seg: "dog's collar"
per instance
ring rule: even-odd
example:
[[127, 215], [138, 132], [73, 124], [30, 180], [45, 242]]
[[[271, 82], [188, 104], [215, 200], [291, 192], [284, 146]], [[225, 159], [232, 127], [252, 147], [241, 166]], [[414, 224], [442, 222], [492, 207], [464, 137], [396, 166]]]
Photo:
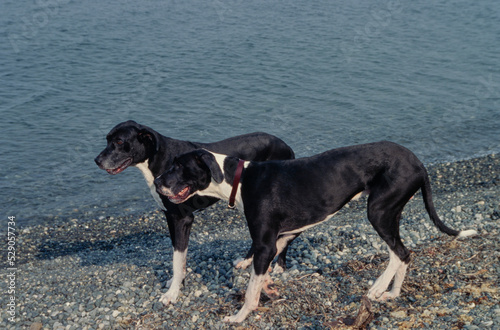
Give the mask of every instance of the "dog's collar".
[[231, 193], [229, 199], [229, 205], [228, 203], [229, 208], [234, 208], [235, 204], [235, 198], [241, 176], [244, 165], [244, 160], [240, 159], [238, 163], [236, 171], [234, 177]]

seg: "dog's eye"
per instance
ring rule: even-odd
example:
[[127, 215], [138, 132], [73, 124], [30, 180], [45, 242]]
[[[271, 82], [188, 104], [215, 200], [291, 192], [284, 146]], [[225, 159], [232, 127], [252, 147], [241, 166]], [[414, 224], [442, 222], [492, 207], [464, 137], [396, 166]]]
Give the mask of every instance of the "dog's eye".
[[118, 145], [123, 145], [124, 141], [123, 143], [123, 140], [117, 140], [114, 142]]

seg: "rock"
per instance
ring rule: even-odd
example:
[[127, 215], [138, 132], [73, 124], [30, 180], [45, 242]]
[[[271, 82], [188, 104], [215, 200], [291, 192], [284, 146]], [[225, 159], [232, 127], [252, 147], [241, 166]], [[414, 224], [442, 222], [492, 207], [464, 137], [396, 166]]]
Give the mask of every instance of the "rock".
[[490, 320], [491, 321], [486, 321], [480, 323], [482, 324], [479, 324], [483, 327], [490, 327], [492, 326], [494, 322]]
[[404, 310], [400, 310], [398, 311], [394, 311], [390, 313], [390, 316], [394, 318], [403, 318], [407, 316], [407, 312]]
[[40, 322], [34, 322], [36, 323], [32, 323], [30, 327], [30, 330], [39, 330], [43, 328], [43, 324]]
[[53, 326], [53, 329], [56, 330], [63, 330], [65, 328], [62, 323], [58, 322], [55, 322]]

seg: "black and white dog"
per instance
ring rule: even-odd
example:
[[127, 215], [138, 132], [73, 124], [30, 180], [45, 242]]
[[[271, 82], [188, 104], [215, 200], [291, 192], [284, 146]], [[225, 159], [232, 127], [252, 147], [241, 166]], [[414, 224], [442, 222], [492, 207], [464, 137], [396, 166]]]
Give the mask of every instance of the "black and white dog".
[[[229, 322], [242, 322], [252, 310], [257, 308], [261, 290], [270, 291], [268, 268], [271, 262], [293, 238], [305, 230], [330, 218], [348, 202], [364, 194], [368, 195], [368, 218], [375, 229], [388, 246], [390, 260], [387, 268], [368, 291], [368, 298], [381, 301], [398, 297], [410, 258], [410, 253], [400, 240], [399, 225], [403, 208], [416, 192], [421, 189], [425, 206], [430, 218], [440, 231], [453, 236], [464, 237], [476, 234], [475, 230], [457, 231], [446, 226], [439, 218], [433, 204], [429, 179], [425, 167], [410, 150], [389, 141], [369, 144], [334, 149], [312, 157], [293, 160], [258, 162], [240, 161], [236, 158], [203, 150], [197, 150], [178, 157], [171, 168], [154, 181], [158, 192], [168, 197], [172, 202], [180, 203], [195, 194], [225, 199], [233, 195], [237, 207], [245, 214], [253, 243], [253, 267], [243, 307], [236, 315], [224, 319]], [[386, 291], [393, 277], [394, 281], [391, 291]]]
[[[194, 218], [193, 212], [208, 207], [220, 199], [211, 197], [190, 196], [181, 203], [172, 203], [166, 197], [158, 195], [153, 183], [154, 179], [169, 168], [172, 164], [175, 157], [187, 152], [201, 148], [230, 155], [243, 159], [261, 161], [277, 159], [294, 159], [294, 153], [290, 147], [277, 137], [264, 133], [254, 133], [243, 135], [212, 143], [204, 143], [176, 140], [162, 135], [150, 128], [139, 124], [133, 121], [126, 121], [115, 126], [107, 136], [107, 147], [94, 159], [98, 166], [111, 174], [116, 174], [120, 173], [130, 166], [136, 166], [143, 174], [154, 198], [163, 210], [166, 216], [174, 250], [173, 257], [173, 276], [169, 289], [159, 300], [166, 305], [176, 301], [185, 275], [186, 256], [190, 231]], [[279, 256], [278, 265], [285, 268], [286, 250]], [[252, 262], [245, 260], [235, 266], [242, 267]], [[249, 259], [254, 252], [250, 251], [246, 258]]]

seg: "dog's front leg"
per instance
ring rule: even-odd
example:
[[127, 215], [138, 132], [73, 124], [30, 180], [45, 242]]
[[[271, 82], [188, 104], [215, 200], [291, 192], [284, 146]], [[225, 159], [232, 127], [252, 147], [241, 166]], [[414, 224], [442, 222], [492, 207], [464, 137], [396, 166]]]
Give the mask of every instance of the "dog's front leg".
[[169, 289], [166, 293], [161, 296], [160, 300], [165, 306], [171, 303], [175, 303], [178, 297], [183, 280], [184, 280], [186, 271], [185, 272], [186, 262], [187, 248], [183, 251], [174, 251], [173, 256], [173, 275], [172, 279], [168, 281], [167, 285], [170, 284]]
[[[266, 282], [266, 280], [270, 280], [268, 273], [271, 262], [276, 254], [277, 249], [276, 248], [275, 242], [269, 244], [259, 243], [256, 245], [254, 240], [253, 246], [254, 248], [254, 256], [251, 275], [248, 287], [245, 296], [245, 301], [243, 306], [237, 314], [235, 315], [224, 318], [224, 322], [242, 322], [247, 316], [247, 315], [258, 307], [259, 300], [261, 291], [266, 283], [266, 289], [268, 289]], [[269, 234], [264, 234], [265, 237], [274, 237], [277, 235]]]
[[230, 316], [224, 318], [224, 322], [234, 322], [238, 323], [243, 321], [251, 311], [257, 309], [261, 291], [266, 278], [266, 274], [256, 275], [255, 271], [255, 267], [252, 267], [251, 275], [248, 287], [245, 296], [245, 301], [243, 306], [236, 315]]
[[167, 220], [173, 247], [174, 247], [173, 260], [173, 278], [169, 281], [170, 283], [169, 290], [160, 297], [160, 301], [165, 305], [176, 302], [180, 292], [180, 289], [186, 274], [186, 260], [189, 237], [191, 226], [195, 216], [191, 214], [180, 219], [174, 214], [167, 214]]

